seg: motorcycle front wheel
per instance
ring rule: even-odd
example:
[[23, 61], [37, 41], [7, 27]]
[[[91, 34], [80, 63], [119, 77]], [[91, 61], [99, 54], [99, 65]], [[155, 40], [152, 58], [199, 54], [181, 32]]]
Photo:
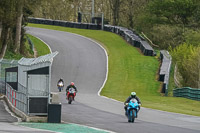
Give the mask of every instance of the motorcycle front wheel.
[[135, 115], [136, 111], [135, 110], [131, 110], [130, 113], [130, 122], [134, 123], [135, 119]]
[[70, 96], [68, 102], [68, 104], [71, 104], [73, 99], [72, 96]]

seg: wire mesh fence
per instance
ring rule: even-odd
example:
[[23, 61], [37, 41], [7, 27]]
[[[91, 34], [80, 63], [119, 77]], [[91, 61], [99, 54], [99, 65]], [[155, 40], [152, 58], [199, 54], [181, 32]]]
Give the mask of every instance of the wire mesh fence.
[[17, 91], [12, 88], [9, 84], [6, 84], [6, 95], [8, 99], [14, 107], [15, 107], [21, 111], [27, 114], [27, 99], [26, 88], [19, 84], [18, 85], [19, 89], [20, 87], [20, 92], [19, 90]]
[[[10, 67], [14, 67], [18, 65], [18, 61], [17, 60], [13, 60], [1, 59], [0, 62], [0, 92], [1, 94], [5, 94], [5, 86], [6, 88], [5, 83], [5, 69]], [[16, 78], [16, 74], [14, 73], [9, 73], [11, 74], [7, 77], [10, 77], [6, 80], [10, 81], [14, 81]]]

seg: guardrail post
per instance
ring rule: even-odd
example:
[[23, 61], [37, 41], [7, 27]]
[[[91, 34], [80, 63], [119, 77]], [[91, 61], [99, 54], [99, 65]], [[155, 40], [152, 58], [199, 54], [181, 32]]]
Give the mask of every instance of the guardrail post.
[[13, 103], [13, 96], [14, 98], [13, 93], [13, 88], [12, 91], [12, 105]]
[[16, 106], [16, 90], [15, 92], [15, 108]]

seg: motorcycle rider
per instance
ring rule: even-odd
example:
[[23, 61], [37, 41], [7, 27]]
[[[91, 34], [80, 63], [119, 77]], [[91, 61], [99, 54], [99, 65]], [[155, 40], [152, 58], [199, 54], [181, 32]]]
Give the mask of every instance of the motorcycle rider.
[[74, 82], [71, 82], [70, 85], [67, 86], [66, 90], [66, 94], [67, 98], [69, 96], [67, 95], [70, 88], [74, 88], [77, 94], [77, 88], [75, 86]]
[[[136, 99], [139, 105], [139, 108], [137, 114], [139, 112], [141, 104], [141, 102], [139, 98], [139, 97], [136, 96], [136, 92], [131, 92], [131, 97], [130, 95], [124, 103], [125, 107], [124, 105], [125, 113], [126, 117], [127, 115], [127, 111], [128, 103], [131, 101], [129, 100]], [[137, 116], [136, 115], [136, 117], [137, 117]]]
[[62, 78], [60, 78], [57, 83], [57, 85], [60, 92], [61, 90], [61, 88], [62, 90], [64, 86], [64, 82]]

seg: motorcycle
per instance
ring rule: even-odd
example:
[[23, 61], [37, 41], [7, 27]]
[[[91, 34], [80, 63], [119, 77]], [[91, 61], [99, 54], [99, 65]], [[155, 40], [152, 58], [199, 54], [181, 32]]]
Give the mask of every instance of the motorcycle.
[[63, 82], [59, 82], [58, 85], [58, 89], [60, 93], [62, 89], [63, 91], [64, 83]]
[[137, 119], [137, 114], [139, 109], [139, 105], [136, 99], [134, 99], [130, 100], [130, 102], [128, 103], [127, 110], [126, 115], [127, 113], [128, 122], [130, 122], [134, 123], [135, 119], [136, 117]]
[[74, 88], [69, 88], [68, 92], [67, 93], [68, 104], [71, 104], [74, 99], [75, 95], [76, 97], [76, 92]]

